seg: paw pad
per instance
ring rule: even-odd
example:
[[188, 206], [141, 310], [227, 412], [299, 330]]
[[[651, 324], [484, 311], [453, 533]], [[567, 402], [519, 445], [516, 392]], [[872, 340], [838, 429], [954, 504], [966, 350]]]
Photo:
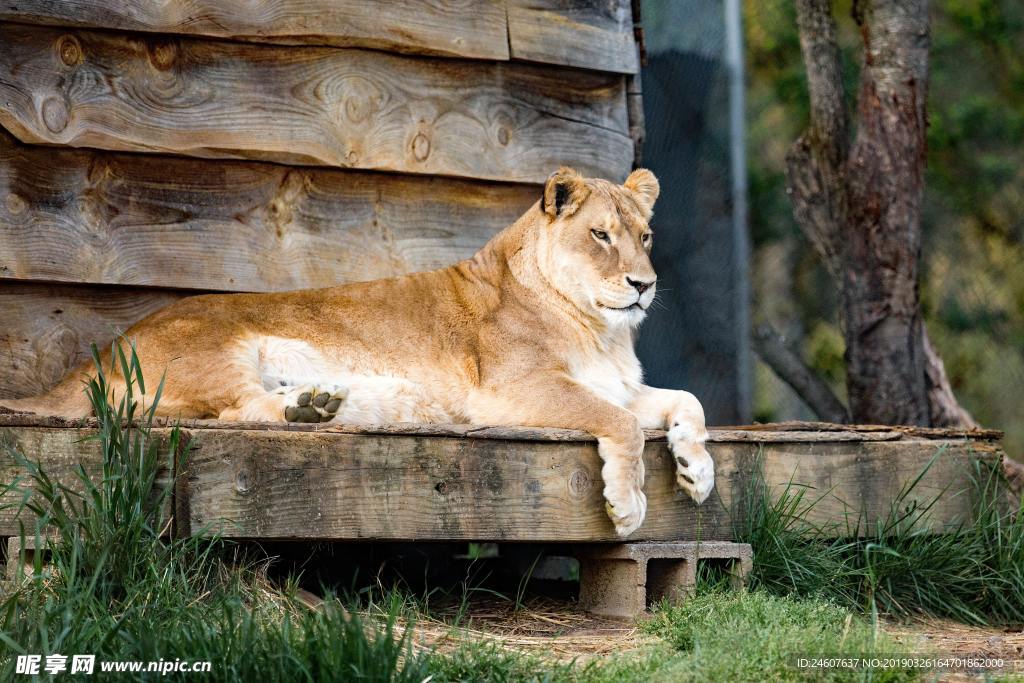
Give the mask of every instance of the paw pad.
[[294, 404], [285, 406], [284, 415], [286, 422], [313, 423], [326, 422], [332, 420], [340, 409], [348, 393], [346, 388], [333, 386], [327, 387], [302, 387], [291, 392], [294, 397]]

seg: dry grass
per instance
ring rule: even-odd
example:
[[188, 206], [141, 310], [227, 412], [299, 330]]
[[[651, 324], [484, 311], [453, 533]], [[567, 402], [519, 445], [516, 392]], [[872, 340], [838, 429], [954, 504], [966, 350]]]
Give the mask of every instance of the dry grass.
[[949, 619], [921, 618], [913, 621], [900, 623], [886, 622], [882, 628], [900, 642], [918, 642], [922, 650], [931, 651], [941, 655], [964, 657], [990, 657], [1001, 658], [1008, 663], [1015, 661], [1019, 663], [1017, 670], [1024, 671], [1024, 632], [1018, 627], [1010, 628], [969, 626]]
[[463, 614], [459, 624], [453, 625], [446, 617], [456, 616], [453, 609], [447, 616], [442, 608], [430, 618], [422, 617], [415, 627], [415, 641], [418, 646], [448, 652], [467, 642], [491, 641], [507, 649], [561, 661], [583, 662], [613, 654], [628, 654], [659, 642], [659, 638], [641, 633], [632, 622], [627, 622], [596, 618], [578, 610], [573, 603], [548, 599], [536, 599], [518, 607], [510, 602], [497, 600], [477, 601]]

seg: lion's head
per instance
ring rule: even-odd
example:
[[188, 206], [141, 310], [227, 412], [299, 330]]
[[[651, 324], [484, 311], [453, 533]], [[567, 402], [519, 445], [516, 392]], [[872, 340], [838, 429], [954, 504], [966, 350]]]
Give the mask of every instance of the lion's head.
[[571, 168], [561, 168], [547, 180], [540, 206], [546, 222], [540, 231], [538, 258], [547, 278], [561, 294], [583, 310], [600, 318], [613, 327], [640, 325], [655, 296], [657, 278], [650, 259], [653, 236], [648, 224], [659, 190], [659, 184], [653, 173], [645, 169], [635, 170], [621, 186], [601, 179], [585, 178]]

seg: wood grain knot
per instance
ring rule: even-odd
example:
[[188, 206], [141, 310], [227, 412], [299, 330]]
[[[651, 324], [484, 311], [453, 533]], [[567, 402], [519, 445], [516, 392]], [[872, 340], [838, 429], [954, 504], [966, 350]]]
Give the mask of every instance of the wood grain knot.
[[376, 98], [371, 97], [351, 96], [346, 99], [344, 104], [345, 114], [348, 120], [354, 123], [360, 123], [368, 119], [378, 108]]
[[79, 64], [83, 59], [83, 52], [79, 41], [73, 35], [64, 35], [57, 42], [57, 50], [61, 60], [66, 66], [73, 66]]
[[497, 141], [502, 146], [507, 146], [511, 140], [513, 130], [515, 129], [515, 120], [506, 112], [502, 111], [498, 113], [493, 121], [495, 128]]
[[41, 118], [46, 128], [54, 133], [59, 133], [67, 127], [70, 116], [67, 105], [62, 97], [50, 96], [44, 100], [41, 106]]
[[434, 488], [438, 493], [442, 495], [446, 495], [451, 489], [451, 485], [445, 481], [441, 481], [436, 484]]
[[15, 193], [9, 193], [6, 199], [6, 207], [9, 214], [14, 215], [18, 215], [25, 211], [27, 205], [24, 199]]
[[239, 470], [235, 476], [235, 489], [238, 494], [245, 495], [250, 492], [250, 483], [248, 470]]
[[429, 155], [431, 150], [431, 145], [428, 137], [422, 133], [417, 133], [412, 142], [412, 151], [415, 159], [421, 162], [425, 161]]
[[588, 496], [593, 488], [593, 480], [588, 470], [578, 469], [570, 473], [568, 485], [570, 494], [576, 498], [584, 498]]
[[158, 70], [165, 71], [171, 69], [177, 61], [179, 50], [177, 42], [161, 41], [159, 42], [151, 43], [147, 45], [148, 55], [150, 63]]

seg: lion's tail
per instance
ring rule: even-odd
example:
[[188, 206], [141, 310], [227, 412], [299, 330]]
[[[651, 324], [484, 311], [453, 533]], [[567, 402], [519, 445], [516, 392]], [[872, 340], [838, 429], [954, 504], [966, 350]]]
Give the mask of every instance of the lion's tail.
[[40, 396], [16, 399], [0, 398], [0, 412], [4, 412], [4, 408], [17, 413], [27, 412], [40, 415], [57, 416], [69, 418], [80, 418], [89, 416], [92, 412], [91, 404], [83, 382], [85, 378], [82, 372], [76, 371], [70, 373], [50, 391]]

